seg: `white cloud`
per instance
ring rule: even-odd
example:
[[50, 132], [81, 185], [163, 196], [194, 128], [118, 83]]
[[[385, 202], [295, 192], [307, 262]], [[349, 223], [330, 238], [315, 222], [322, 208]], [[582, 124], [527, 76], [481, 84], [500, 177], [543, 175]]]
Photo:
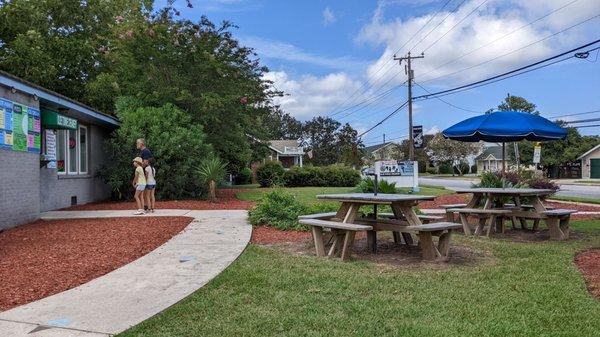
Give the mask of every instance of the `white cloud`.
[[[395, 83], [400, 83], [405, 80], [403, 68], [389, 61], [399, 48], [402, 55], [413, 47], [413, 55], [433, 46], [425, 51], [425, 58], [413, 62], [417, 81], [424, 81], [461, 70], [502, 55], [529, 44], [586, 19], [598, 13], [599, 6], [597, 0], [581, 0], [566, 7], [530, 26], [525, 26], [530, 22], [566, 4], [564, 0], [517, 0], [507, 1], [493, 0], [486, 3], [461, 22], [462, 18], [466, 16], [480, 4], [482, 0], [469, 0], [455, 12], [441, 12], [418, 34], [409, 43], [405, 43], [430, 19], [434, 12], [418, 17], [412, 17], [405, 20], [394, 18], [384, 19], [384, 10], [392, 4], [382, 1], [374, 12], [371, 22], [363, 27], [356, 38], [357, 42], [386, 47], [381, 56], [366, 69], [369, 80], [381, 83], [389, 79]], [[600, 20], [596, 19], [579, 27], [568, 30], [564, 33], [490, 62], [456, 74], [445, 79], [457, 84], [495, 74], [503, 70], [508, 70], [554, 54], [588, 40]], [[470, 51], [498, 39], [494, 43], [450, 64], [438, 67]], [[446, 15], [448, 17], [435, 30], [431, 31]], [[502, 39], [501, 37], [518, 29], [519, 30]], [[438, 43], [436, 40], [450, 30]]]
[[442, 131], [441, 130], [436, 124], [429, 129], [425, 131], [425, 134], [428, 135], [434, 135]]
[[336, 21], [336, 17], [333, 11], [328, 7], [326, 7], [323, 12], [322, 14], [323, 18], [323, 23], [326, 27], [327, 26], [335, 22]]
[[308, 53], [293, 45], [285, 42], [270, 40], [258, 37], [242, 37], [241, 42], [245, 45], [254, 48], [259, 57], [264, 58], [268, 58], [294, 62], [306, 63], [328, 68], [349, 71], [357, 71], [365, 67], [367, 63], [348, 56], [340, 57], [329, 57]]
[[286, 72], [282, 71], [265, 73], [264, 78], [273, 82], [273, 86], [277, 89], [285, 92], [286, 96], [281, 97], [274, 99], [274, 103], [281, 106], [284, 111], [301, 120], [306, 120], [318, 115], [325, 115], [345, 101], [350, 93], [355, 91], [360, 87], [361, 83], [352, 79], [346, 73], [333, 73], [320, 77], [310, 75], [306, 75], [296, 80], [290, 78]]

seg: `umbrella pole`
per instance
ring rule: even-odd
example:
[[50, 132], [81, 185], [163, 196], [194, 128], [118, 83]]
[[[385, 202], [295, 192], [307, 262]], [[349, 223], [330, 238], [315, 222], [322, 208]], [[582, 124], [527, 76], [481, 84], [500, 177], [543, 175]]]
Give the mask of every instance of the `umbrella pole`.
[[505, 159], [505, 142], [503, 142], [502, 145], [502, 176], [504, 179], [505, 175], [506, 164]]

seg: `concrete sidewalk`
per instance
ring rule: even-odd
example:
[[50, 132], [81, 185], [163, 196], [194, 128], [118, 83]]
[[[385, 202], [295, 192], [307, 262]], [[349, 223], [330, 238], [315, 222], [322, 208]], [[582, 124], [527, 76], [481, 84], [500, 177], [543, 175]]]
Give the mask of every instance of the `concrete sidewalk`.
[[[178, 210], [161, 210], [149, 216], [186, 216], [194, 219], [183, 231], [158, 248], [144, 256], [105, 275], [77, 287], [25, 305], [0, 313], [0, 336], [109, 336], [118, 333], [151, 317], [179, 301], [204, 285], [220, 273], [240, 255], [250, 240], [252, 228], [247, 221], [247, 212], [242, 210], [214, 210], [200, 211]], [[44, 219], [123, 217], [133, 216], [131, 211], [56, 211], [43, 214]]]

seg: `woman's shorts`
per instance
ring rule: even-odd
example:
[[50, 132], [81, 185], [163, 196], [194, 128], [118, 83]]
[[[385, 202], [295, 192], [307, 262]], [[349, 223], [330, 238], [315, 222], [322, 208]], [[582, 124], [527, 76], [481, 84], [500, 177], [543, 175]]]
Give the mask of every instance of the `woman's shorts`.
[[136, 186], [136, 191], [144, 191], [146, 189], [146, 185], [143, 185], [139, 184], [137, 185]]
[[146, 185], [145, 189], [147, 190], [151, 190], [155, 189], [155, 186], [157, 186], [153, 184], [151, 185]]

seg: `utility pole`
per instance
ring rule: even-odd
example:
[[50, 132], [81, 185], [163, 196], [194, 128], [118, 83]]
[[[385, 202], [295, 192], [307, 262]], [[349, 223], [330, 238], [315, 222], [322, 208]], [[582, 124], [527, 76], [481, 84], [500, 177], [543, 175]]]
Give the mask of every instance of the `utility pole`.
[[424, 53], [418, 56], [411, 56], [411, 52], [408, 52], [407, 56], [401, 57], [397, 57], [394, 54], [394, 60], [398, 60], [400, 66], [403, 60], [406, 60], [405, 72], [408, 77], [407, 83], [408, 91], [408, 98], [409, 132], [409, 160], [414, 161], [414, 142], [413, 135], [412, 104], [412, 82], [414, 78], [414, 72], [411, 67], [411, 63], [412, 59], [424, 58]]

